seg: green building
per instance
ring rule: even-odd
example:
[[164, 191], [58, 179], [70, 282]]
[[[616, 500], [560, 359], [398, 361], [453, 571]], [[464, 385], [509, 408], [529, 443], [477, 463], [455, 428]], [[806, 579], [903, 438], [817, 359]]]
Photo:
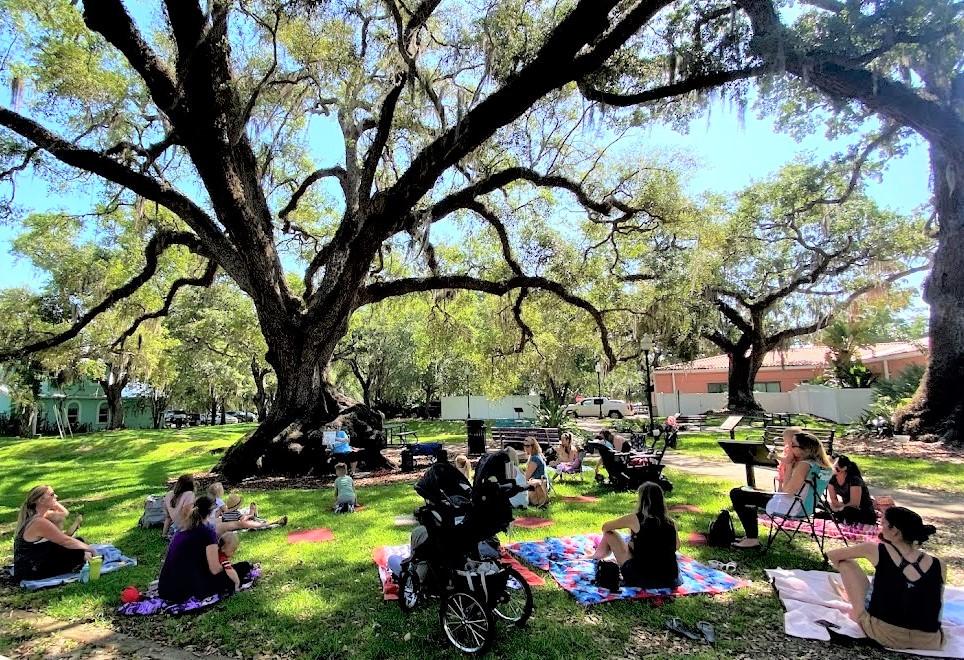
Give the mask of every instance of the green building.
[[[58, 434], [58, 415], [63, 426], [65, 420], [73, 433], [102, 430], [107, 427], [109, 419], [109, 409], [104, 392], [98, 383], [92, 380], [86, 380], [61, 386], [46, 380], [42, 385], [37, 400], [37, 411], [36, 432], [43, 434]], [[153, 428], [151, 403], [147, 397], [138, 396], [128, 387], [124, 393], [124, 425], [128, 428]], [[11, 402], [8, 389], [0, 384], [0, 414], [11, 415]]]

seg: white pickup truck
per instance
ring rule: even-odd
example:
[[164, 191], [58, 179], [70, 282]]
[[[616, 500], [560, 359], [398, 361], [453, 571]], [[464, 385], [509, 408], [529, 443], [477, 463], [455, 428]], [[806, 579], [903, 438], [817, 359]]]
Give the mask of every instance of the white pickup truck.
[[611, 399], [604, 397], [588, 397], [577, 403], [565, 406], [565, 413], [577, 417], [600, 417], [621, 418], [627, 416], [632, 416], [635, 412], [632, 405], [623, 400]]

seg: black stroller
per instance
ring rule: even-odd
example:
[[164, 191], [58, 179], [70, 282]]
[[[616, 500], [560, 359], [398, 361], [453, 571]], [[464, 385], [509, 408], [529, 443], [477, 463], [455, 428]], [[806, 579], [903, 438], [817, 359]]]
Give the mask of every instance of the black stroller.
[[[642, 451], [616, 452], [607, 445], [598, 441], [587, 443], [587, 448], [597, 451], [604, 467], [609, 476], [607, 484], [619, 491], [636, 490], [644, 483], [650, 481], [658, 484], [666, 494], [673, 490], [673, 483], [662, 474], [663, 466], [662, 461], [668, 446], [675, 445], [677, 429], [669, 426], [663, 427], [657, 426], [652, 430], [653, 444]], [[596, 478], [602, 481], [601, 475]]]
[[400, 608], [407, 613], [433, 596], [440, 599], [440, 623], [449, 642], [463, 653], [480, 654], [488, 650], [495, 638], [495, 616], [518, 626], [524, 625], [532, 614], [533, 602], [531, 588], [517, 571], [500, 563], [500, 546], [495, 534], [507, 530], [513, 518], [509, 499], [523, 489], [509, 477], [511, 464], [504, 451], [483, 456], [477, 468], [473, 488], [461, 472], [446, 462], [439, 462], [428, 469], [414, 487], [427, 503], [414, 512], [419, 524], [412, 532], [411, 557], [401, 563], [400, 574], [396, 576]]

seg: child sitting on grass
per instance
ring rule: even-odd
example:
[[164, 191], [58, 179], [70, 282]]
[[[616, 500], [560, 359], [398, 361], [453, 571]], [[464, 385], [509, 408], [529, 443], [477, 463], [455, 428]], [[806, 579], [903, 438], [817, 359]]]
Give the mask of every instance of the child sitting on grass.
[[242, 529], [262, 529], [275, 526], [283, 526], [287, 524], [287, 516], [283, 516], [273, 523], [257, 517], [257, 506], [253, 503], [249, 506], [248, 513], [243, 513], [239, 510], [242, 500], [240, 495], [233, 493], [227, 496], [222, 513], [215, 526], [219, 536], [230, 531]]
[[235, 592], [239, 590], [241, 585], [242, 581], [246, 579], [251, 570], [251, 566], [249, 562], [244, 562], [232, 563], [231, 559], [236, 553], [240, 543], [240, 538], [236, 532], [233, 531], [225, 533], [219, 540], [218, 545], [218, 560], [224, 570], [225, 574], [233, 583]]
[[214, 482], [208, 486], [207, 493], [214, 503], [213, 518], [220, 518], [225, 505], [224, 498], [225, 491], [223, 485], [219, 482]]
[[354, 511], [357, 501], [353, 481], [347, 474], [347, 467], [345, 463], [338, 463], [335, 467], [336, 478], [334, 482], [335, 494], [335, 498], [334, 513], [349, 513]]

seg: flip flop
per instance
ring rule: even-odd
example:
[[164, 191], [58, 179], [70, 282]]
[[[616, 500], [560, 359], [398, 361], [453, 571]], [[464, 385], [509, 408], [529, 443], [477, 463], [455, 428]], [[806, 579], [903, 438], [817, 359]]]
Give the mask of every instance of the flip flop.
[[725, 572], [731, 573], [737, 570], [738, 566], [736, 562], [729, 562], [725, 563], [717, 560], [709, 560], [706, 564], [712, 568]]
[[744, 546], [738, 545], [739, 541], [736, 541], [730, 544], [731, 549], [742, 551], [755, 550], [759, 550], [764, 546], [760, 543], [752, 546]]
[[714, 628], [711, 623], [704, 621], [698, 621], [696, 624], [696, 628], [701, 632], [705, 641], [712, 645], [716, 643], [716, 637]]
[[677, 617], [672, 617], [665, 622], [665, 626], [668, 630], [693, 641], [698, 641], [703, 638], [701, 635], [691, 628], [687, 626]]

